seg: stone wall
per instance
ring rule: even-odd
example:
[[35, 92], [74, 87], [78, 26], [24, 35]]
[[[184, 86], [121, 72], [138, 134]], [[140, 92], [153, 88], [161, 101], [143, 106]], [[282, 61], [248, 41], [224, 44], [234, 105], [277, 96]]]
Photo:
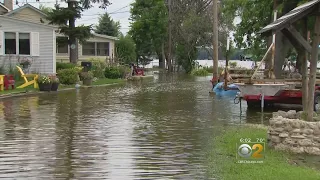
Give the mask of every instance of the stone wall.
[[320, 155], [320, 122], [308, 122], [301, 120], [299, 120], [301, 116], [301, 112], [298, 113], [294, 111], [284, 112], [285, 111], [280, 111], [273, 114], [273, 118], [270, 119], [270, 125], [268, 129], [268, 145], [278, 150], [283, 150], [290, 151], [294, 153], [304, 153], [316, 155]]

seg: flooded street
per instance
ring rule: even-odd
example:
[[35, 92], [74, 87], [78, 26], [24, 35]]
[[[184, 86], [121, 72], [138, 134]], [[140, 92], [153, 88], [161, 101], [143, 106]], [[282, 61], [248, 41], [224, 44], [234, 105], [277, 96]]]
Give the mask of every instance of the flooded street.
[[210, 84], [210, 77], [190, 77], [182, 75], [169, 76], [165, 75], [155, 75], [154, 80], [144, 80], [140, 82], [128, 82], [123, 85], [76, 90], [25, 97], [6, 99], [0, 100], [0, 178], [31, 179], [150, 179], [206, 179], [206, 154], [212, 140], [219, 132], [220, 127], [232, 124], [251, 123], [261, 124], [266, 123], [271, 114], [267, 113], [263, 115], [255, 112], [247, 112], [245, 103], [243, 103], [241, 114], [239, 104], [234, 104], [233, 99], [226, 99], [209, 96]]

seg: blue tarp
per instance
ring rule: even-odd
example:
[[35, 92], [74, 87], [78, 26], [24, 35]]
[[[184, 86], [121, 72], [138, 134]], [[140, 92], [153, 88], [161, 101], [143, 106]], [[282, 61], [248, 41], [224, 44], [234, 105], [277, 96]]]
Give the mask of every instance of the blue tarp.
[[[232, 90], [224, 90], [224, 82], [219, 82], [221, 83], [216, 84], [214, 88], [213, 86], [213, 93], [214, 91], [216, 95], [221, 96], [235, 97], [239, 91], [238, 88], [238, 86], [233, 84], [228, 85], [228, 88], [232, 88]], [[234, 90], [235, 89], [237, 90]]]

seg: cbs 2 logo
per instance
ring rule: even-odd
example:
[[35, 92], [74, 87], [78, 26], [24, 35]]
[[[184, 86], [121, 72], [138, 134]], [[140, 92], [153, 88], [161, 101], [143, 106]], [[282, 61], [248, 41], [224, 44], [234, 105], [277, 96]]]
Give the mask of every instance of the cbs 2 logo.
[[245, 158], [250, 158], [248, 157], [257, 158], [262, 158], [263, 156], [264, 155], [260, 153], [264, 150], [264, 145], [260, 144], [253, 144], [252, 147], [248, 144], [243, 144], [239, 146], [238, 151], [239, 156]]

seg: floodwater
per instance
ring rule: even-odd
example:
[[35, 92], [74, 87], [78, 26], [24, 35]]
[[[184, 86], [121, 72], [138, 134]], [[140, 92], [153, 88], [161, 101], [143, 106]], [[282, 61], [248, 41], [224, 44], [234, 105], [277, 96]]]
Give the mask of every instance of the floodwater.
[[128, 82], [123, 85], [76, 90], [0, 100], [0, 179], [114, 179], [118, 180], [137, 179], [206, 179], [206, 153], [212, 140], [219, 132], [220, 127], [244, 123], [267, 123], [270, 113], [263, 114], [246, 111], [246, 105], [242, 104], [242, 113], [239, 104], [234, 104], [233, 99], [226, 99], [209, 96], [210, 84], [210, 77], [190, 77], [182, 75], [169, 76], [164, 74], [155, 75], [154, 79], [137, 82]]

